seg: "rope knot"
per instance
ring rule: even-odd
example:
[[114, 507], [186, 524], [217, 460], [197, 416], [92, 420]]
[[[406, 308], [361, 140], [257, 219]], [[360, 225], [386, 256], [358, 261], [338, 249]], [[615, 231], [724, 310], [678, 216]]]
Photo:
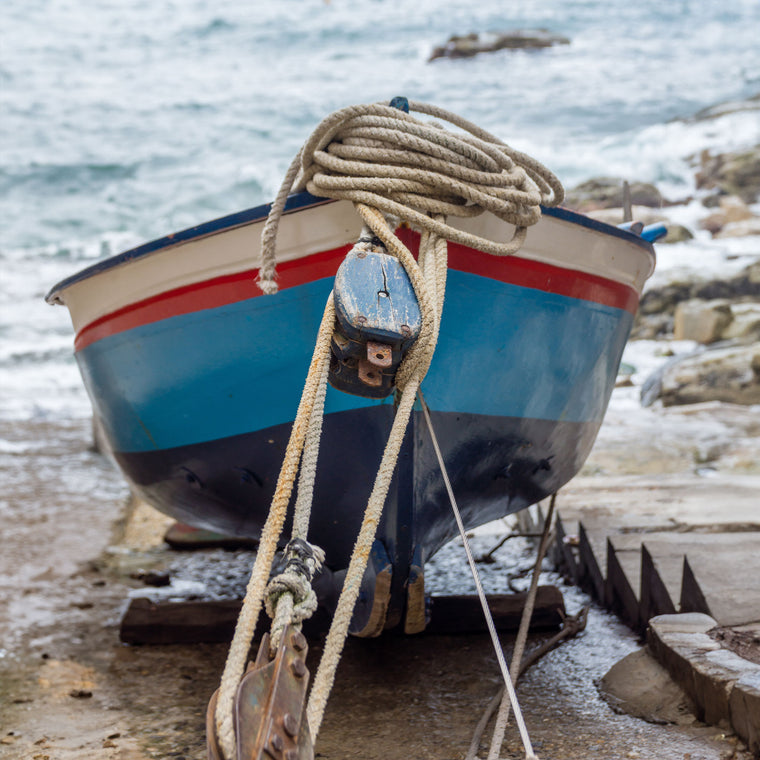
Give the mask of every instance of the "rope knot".
[[271, 648], [276, 650], [282, 632], [287, 624], [298, 626], [315, 612], [318, 606], [316, 594], [311, 586], [312, 579], [321, 568], [325, 555], [322, 549], [299, 538], [293, 538], [286, 546], [283, 553], [286, 561], [283, 571], [271, 579], [267, 586], [265, 600], [266, 611], [273, 621], [271, 632]]

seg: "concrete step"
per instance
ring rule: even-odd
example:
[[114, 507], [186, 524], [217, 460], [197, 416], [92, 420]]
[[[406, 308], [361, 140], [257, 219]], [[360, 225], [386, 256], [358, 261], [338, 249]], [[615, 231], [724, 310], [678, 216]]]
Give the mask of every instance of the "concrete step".
[[729, 725], [746, 744], [753, 757], [760, 757], [760, 661], [751, 658], [757, 649], [745, 649], [744, 645], [760, 632], [760, 626], [720, 631], [721, 639], [715, 635], [717, 621], [708, 615], [696, 613], [658, 616], [651, 620], [647, 633], [648, 648], [693, 702], [697, 719], [713, 725]]
[[711, 478], [697, 479], [665, 474], [578, 479], [560, 498], [556, 545], [552, 556], [561, 572], [619, 615], [639, 633], [647, 629], [650, 649], [694, 702], [699, 719], [712, 724], [726, 721], [760, 758], [760, 657], [757, 650], [760, 625], [760, 476], [715, 473]]
[[693, 530], [674, 529], [672, 524], [652, 518], [605, 516], [594, 514], [588, 520], [575, 509], [559, 513], [557, 542], [553, 554], [556, 565], [572, 580], [587, 589], [599, 603], [614, 611], [635, 630], [643, 631], [649, 619], [657, 615], [679, 612], [701, 612], [714, 618], [722, 627], [760, 622], [760, 530], [736, 530], [734, 525], [724, 532], [720, 527], [699, 526]]

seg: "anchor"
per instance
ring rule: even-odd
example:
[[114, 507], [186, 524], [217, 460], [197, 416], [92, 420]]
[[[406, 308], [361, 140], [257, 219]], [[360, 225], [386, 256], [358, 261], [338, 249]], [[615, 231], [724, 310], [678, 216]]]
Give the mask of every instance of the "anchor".
[[[306, 637], [288, 624], [283, 632], [279, 646], [273, 656], [270, 655], [270, 638], [268, 633], [263, 636], [255, 661], [249, 665], [237, 689], [234, 706], [234, 718], [236, 742], [236, 757], [227, 760], [315, 760], [312, 739], [305, 713], [306, 697], [310, 674], [305, 663], [308, 647]], [[208, 760], [226, 760], [218, 744], [215, 718], [218, 689], [211, 698], [207, 711], [206, 723]]]

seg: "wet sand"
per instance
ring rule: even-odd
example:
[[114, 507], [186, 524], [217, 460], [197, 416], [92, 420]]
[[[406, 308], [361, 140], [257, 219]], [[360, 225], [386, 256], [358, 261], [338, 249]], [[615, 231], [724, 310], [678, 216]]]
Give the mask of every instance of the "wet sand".
[[[66, 423], [19, 423], [2, 432], [8, 448], [0, 453], [3, 552], [0, 556], [0, 756], [10, 760], [171, 759], [199, 760], [205, 756], [203, 718], [208, 698], [216, 687], [226, 655], [226, 645], [128, 647], [118, 641], [118, 624], [131, 590], [142, 586], [137, 570], [171, 566], [175, 575], [193, 577], [194, 568], [159, 541], [167, 520], [152, 511], [139, 510], [128, 522], [129, 492], [108, 462], [90, 450], [91, 433], [88, 420]], [[486, 636], [422, 637], [349, 640], [316, 749], [320, 758], [415, 759], [448, 760], [464, 757], [479, 717], [500, 684], [496, 661]], [[612, 711], [597, 693], [596, 684], [612, 664], [640, 646], [631, 633], [612, 616], [592, 607], [587, 631], [534, 665], [519, 686], [520, 701], [539, 758], [656, 758], [660, 760], [724, 760], [745, 757], [721, 729], [707, 726], [653, 725]], [[579, 485], [566, 488], [574, 503], [583, 499], [584, 482], [597, 488], [609, 477], [649, 472], [662, 458], [656, 451], [635, 458], [626, 435], [668, 450], [669, 469], [696, 480], [705, 476], [682, 427], [657, 437], [646, 425], [662, 426], [658, 411], [638, 416], [635, 430], [613, 409]], [[718, 405], [693, 426], [724, 442], [709, 467], [746, 471], [758, 445], [747, 438], [747, 415]], [[233, 590], [245, 575], [250, 554], [216, 553], [211, 559], [214, 568], [229, 566], [227, 585]], [[531, 564], [526, 546], [506, 548], [488, 582], [498, 585], [510, 564]], [[454, 547], [439, 560], [438, 584], [467, 572]], [[502, 758], [524, 757], [515, 729], [509, 729]], [[564, 587], [567, 607], [571, 614], [589, 601], [576, 589]], [[482, 548], [495, 544], [498, 536], [478, 536]], [[318, 656], [318, 642], [314, 642], [310, 655]], [[509, 655], [511, 638], [503, 638]]]

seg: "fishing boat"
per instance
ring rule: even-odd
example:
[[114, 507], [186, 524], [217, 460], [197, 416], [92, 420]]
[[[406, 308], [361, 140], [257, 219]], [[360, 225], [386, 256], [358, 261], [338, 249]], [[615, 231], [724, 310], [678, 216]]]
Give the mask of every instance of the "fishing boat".
[[[360, 223], [349, 202], [324, 200], [302, 192], [289, 198], [280, 228], [279, 293], [264, 297], [255, 285], [260, 233], [270, 207], [261, 206], [176, 233], [95, 264], [52, 287], [46, 301], [68, 306], [76, 335], [75, 355], [99, 425], [115, 459], [134, 491], [150, 504], [184, 522], [234, 536], [257, 537], [269, 507], [322, 312], [337, 269], [359, 235]], [[591, 448], [605, 412], [642, 288], [654, 265], [653, 245], [639, 236], [560, 208], [545, 210], [518, 254], [503, 259], [457, 245], [449, 246], [449, 278], [438, 347], [423, 388], [467, 527], [473, 527], [522, 509], [557, 491], [579, 471]], [[311, 531], [333, 571], [345, 568], [394, 414], [394, 398], [368, 399], [328, 388], [323, 437]], [[428, 435], [416, 411], [407, 433], [377, 535], [393, 568], [393, 605], [401, 615], [410, 574], [456, 533]], [[512, 237], [512, 230], [494, 216], [483, 216], [466, 223], [495, 239]], [[399, 231], [413, 251], [419, 237], [411, 229]]]
[[[288, 196], [279, 225], [277, 293], [264, 296], [256, 281], [262, 262], [261, 233], [271, 207], [266, 205], [236, 213], [150, 242], [91, 266], [52, 287], [46, 301], [68, 307], [75, 331], [75, 355], [100, 429], [114, 459], [139, 497], [180, 521], [232, 536], [258, 538], [267, 517], [324, 308], [340, 266], [362, 234], [362, 223], [350, 201], [322, 198], [303, 190]], [[545, 208], [515, 255], [497, 257], [455, 241], [448, 244], [448, 279], [436, 351], [421, 388], [466, 526], [470, 528], [521, 510], [556, 492], [582, 468], [602, 422], [644, 282], [654, 269], [653, 245], [640, 232], [616, 228], [559, 207]], [[409, 617], [412, 596], [417, 600], [416, 621], [405, 629], [419, 631], [424, 563], [458, 531], [446, 497], [446, 487], [418, 401], [407, 427], [376, 534], [365, 592], [358, 598], [356, 632], [365, 630], [379, 576], [384, 579], [383, 628], [395, 627]], [[327, 390], [309, 536], [325, 553], [325, 576], [338, 585], [347, 566], [394, 417], [397, 393], [357, 395], [337, 382]], [[450, 222], [457, 229], [496, 241], [513, 239], [515, 226], [490, 212]], [[421, 234], [402, 222], [395, 233], [416, 254]]]

